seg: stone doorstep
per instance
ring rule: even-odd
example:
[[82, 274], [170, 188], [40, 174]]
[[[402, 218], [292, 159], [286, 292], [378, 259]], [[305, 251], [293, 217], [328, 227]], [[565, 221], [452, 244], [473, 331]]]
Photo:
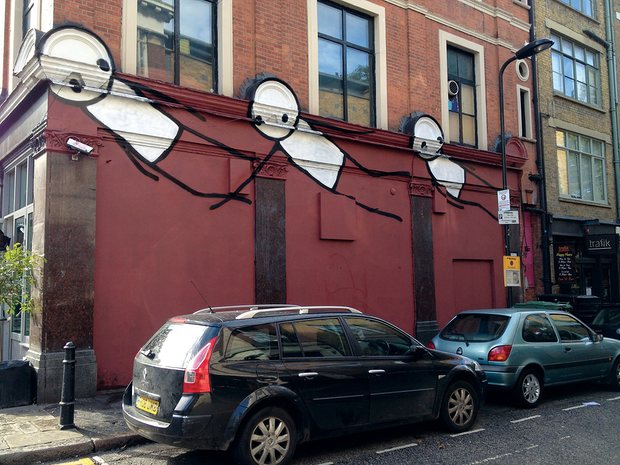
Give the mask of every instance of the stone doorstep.
[[35, 434], [14, 434], [5, 436], [4, 439], [10, 449], [52, 443], [57, 443], [63, 441], [70, 441], [83, 438], [83, 434], [73, 431], [45, 431]]

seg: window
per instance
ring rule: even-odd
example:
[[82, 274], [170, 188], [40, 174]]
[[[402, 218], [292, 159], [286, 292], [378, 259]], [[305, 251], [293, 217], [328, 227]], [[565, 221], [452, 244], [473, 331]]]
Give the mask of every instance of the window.
[[559, 1], [590, 17], [594, 17], [595, 13], [595, 2], [592, 0], [559, 0]]
[[278, 342], [274, 324], [267, 324], [234, 330], [229, 338], [225, 354], [225, 359], [233, 361], [250, 360], [277, 360], [279, 356]]
[[405, 355], [410, 352], [411, 346], [416, 343], [410, 337], [399, 330], [382, 322], [356, 317], [347, 317], [346, 322], [352, 333], [360, 356], [400, 356]]
[[519, 128], [519, 136], [525, 138], [532, 138], [531, 107], [530, 89], [518, 86], [518, 106]]
[[367, 126], [375, 126], [374, 79], [374, 54], [373, 21], [371, 17], [332, 3], [321, 2], [317, 4], [318, 25], [319, 113], [323, 116], [335, 118]]
[[590, 331], [577, 320], [568, 315], [553, 314], [551, 318], [557, 328], [562, 342], [589, 341], [591, 335]]
[[604, 146], [602, 141], [564, 131], [556, 131], [556, 138], [559, 179], [559, 195], [566, 198], [603, 203], [607, 202], [606, 176]]
[[530, 315], [525, 318], [522, 333], [523, 340], [527, 342], [557, 342], [557, 337], [553, 328], [550, 322], [545, 315]]
[[217, 27], [216, 12], [217, 2], [208, 0], [166, 0], [162, 1], [140, 0], [137, 4], [137, 65], [136, 74], [188, 87], [209, 91], [217, 90]]
[[23, 0], [22, 30], [22, 39], [30, 29], [35, 27], [34, 20], [35, 20], [34, 15], [34, 0]]
[[500, 337], [504, 332], [511, 318], [505, 315], [485, 314], [473, 314], [459, 314], [441, 331], [440, 336], [443, 340], [470, 342], [486, 342], [494, 340]]
[[[34, 179], [34, 161], [32, 157], [22, 158], [5, 168], [2, 189], [2, 202], [0, 214], [2, 221], [2, 232], [9, 237], [11, 246], [18, 243], [28, 250], [32, 250]], [[11, 339], [19, 343], [27, 344], [30, 331], [30, 313], [23, 314], [16, 312], [11, 321]], [[0, 316], [4, 313], [4, 309], [0, 309]]]
[[551, 38], [554, 42], [552, 49], [553, 89], [557, 92], [584, 103], [600, 106], [601, 102], [600, 92], [601, 84], [599, 60], [599, 54], [586, 48], [563, 37], [552, 35]]
[[448, 63], [448, 70], [449, 92], [448, 105], [450, 113], [450, 138], [451, 142], [472, 146], [476, 145], [476, 88], [474, 58], [472, 54], [450, 46], [447, 51]]
[[314, 357], [312, 358], [351, 356], [351, 351], [342, 326], [337, 318], [326, 318], [322, 319], [310, 320], [293, 323], [285, 323], [280, 326], [280, 330], [282, 345], [283, 357], [287, 358], [296, 357]]

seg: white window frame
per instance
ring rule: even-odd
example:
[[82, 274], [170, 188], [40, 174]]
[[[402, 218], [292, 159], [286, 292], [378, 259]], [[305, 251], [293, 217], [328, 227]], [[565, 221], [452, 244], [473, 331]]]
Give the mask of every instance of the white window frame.
[[449, 121], [449, 111], [448, 102], [449, 98], [448, 89], [448, 75], [447, 54], [448, 46], [452, 46], [463, 50], [474, 55], [475, 75], [477, 80], [475, 84], [476, 92], [476, 113], [478, 149], [483, 150], [487, 150], [488, 145], [487, 138], [487, 117], [485, 69], [484, 46], [473, 42], [440, 29], [439, 34], [439, 65], [440, 69], [441, 117], [444, 134], [446, 138], [446, 142], [450, 142], [449, 137], [450, 132]]
[[[576, 149], [568, 148], [566, 143], [564, 146], [558, 146], [556, 137], [556, 152], [558, 172], [558, 197], [562, 200], [567, 200], [599, 205], [608, 205], [608, 187], [607, 176], [606, 155], [605, 153], [606, 145], [605, 141], [590, 136], [559, 128], [556, 128], [556, 133], [561, 132], [566, 140], [568, 134], [575, 136], [579, 139], [582, 138], [593, 140], [600, 143], [602, 151], [600, 156], [591, 153], [583, 152], [580, 148]], [[570, 185], [567, 186], [568, 192], [563, 194], [560, 183], [562, 178], [566, 178], [567, 184], [570, 178], [568, 170], [569, 170], [568, 159], [569, 151], [578, 154], [580, 158], [580, 168], [581, 162], [584, 158], [590, 159], [591, 172], [594, 173], [593, 160], [598, 160], [602, 163], [603, 173], [602, 177], [603, 185], [604, 199], [600, 200], [583, 199], [583, 175], [580, 175], [579, 184], [582, 195], [581, 197], [572, 197], [570, 193]], [[565, 152], [567, 158], [564, 164], [566, 169], [566, 173], [560, 172], [561, 164], [559, 158], [559, 151]]]
[[[233, 97], [233, 0], [217, 0], [217, 59], [218, 85], [217, 94]], [[137, 74], [137, 21], [138, 17], [137, 8], [137, 0], [125, 0], [123, 8], [121, 50], [122, 62], [119, 69], [128, 74]]]
[[[517, 85], [517, 104], [518, 114], [519, 136], [528, 139], [533, 139], [532, 120], [532, 109], [531, 90], [527, 87]], [[522, 94], [525, 94], [524, 105], [523, 107], [521, 97]]]
[[[333, 2], [349, 9], [358, 11], [368, 16], [373, 20], [374, 32], [375, 85], [375, 126], [380, 129], [388, 129], [387, 83], [386, 30], [385, 8], [365, 0], [332, 0]], [[319, 115], [319, 73], [318, 50], [318, 0], [307, 0], [308, 28], [308, 76], [309, 80], [308, 99], [309, 112]]]

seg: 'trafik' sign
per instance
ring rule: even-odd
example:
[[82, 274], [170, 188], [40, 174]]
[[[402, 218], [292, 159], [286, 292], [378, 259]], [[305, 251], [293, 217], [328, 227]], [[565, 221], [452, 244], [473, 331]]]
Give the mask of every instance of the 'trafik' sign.
[[616, 249], [617, 239], [617, 235], [595, 235], [591, 236], [586, 236], [586, 249], [588, 253], [595, 253], [604, 254], [615, 253]]

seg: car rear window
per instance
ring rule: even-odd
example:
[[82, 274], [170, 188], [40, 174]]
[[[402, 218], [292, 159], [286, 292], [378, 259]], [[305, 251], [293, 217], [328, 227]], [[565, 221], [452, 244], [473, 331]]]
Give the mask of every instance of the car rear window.
[[487, 342], [499, 338], [504, 332], [511, 317], [505, 315], [487, 314], [459, 314], [440, 332], [440, 337], [445, 340], [475, 342]]
[[167, 322], [144, 346], [139, 353], [148, 358], [155, 364], [168, 367], [177, 368], [185, 368], [187, 364], [206, 343], [217, 334], [217, 328], [202, 325], [182, 323]]
[[620, 308], [611, 308], [607, 309], [604, 309], [599, 312], [593, 320], [592, 324], [597, 325], [609, 324], [612, 325], [620, 325]]

